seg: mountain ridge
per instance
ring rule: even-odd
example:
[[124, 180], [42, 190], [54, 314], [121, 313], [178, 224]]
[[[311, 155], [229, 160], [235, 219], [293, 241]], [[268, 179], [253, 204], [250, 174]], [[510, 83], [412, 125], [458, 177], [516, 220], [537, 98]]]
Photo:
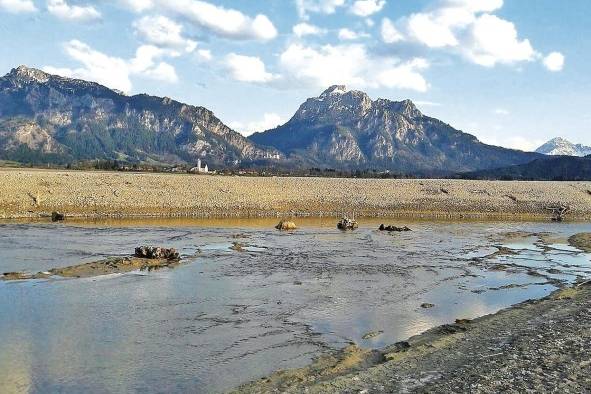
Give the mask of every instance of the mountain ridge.
[[172, 163], [195, 162], [198, 158], [207, 160], [221, 166], [234, 166], [242, 163], [280, 159], [280, 154], [276, 150], [257, 147], [243, 136], [222, 123], [211, 111], [204, 107], [185, 104], [169, 98], [140, 94], [129, 96], [96, 83], [83, 80], [62, 77], [24, 66], [19, 66], [0, 78], [0, 152], [10, 160], [10, 152], [29, 150], [39, 155], [62, 157], [63, 161], [103, 159], [122, 159], [131, 161]]
[[423, 176], [438, 176], [526, 163], [542, 155], [483, 144], [474, 136], [455, 129], [440, 120], [424, 115], [411, 100], [393, 101], [381, 98], [373, 100], [363, 91], [349, 90], [343, 85], [333, 85], [316, 97], [308, 98], [285, 125], [246, 138], [226, 125], [205, 107], [186, 104], [169, 98], [140, 94], [129, 96], [96, 83], [53, 75], [33, 68], [19, 66], [0, 78], [0, 159], [29, 163], [67, 163], [98, 160], [119, 160], [124, 162], [167, 166], [181, 164], [189, 165], [200, 159], [219, 169], [244, 167], [269, 168], [281, 171], [297, 171], [314, 168], [352, 170], [390, 171], [400, 174]]
[[460, 175], [461, 178], [470, 179], [493, 180], [530, 180], [553, 181], [591, 181], [591, 155], [582, 157], [576, 156], [554, 155], [550, 155], [539, 159], [534, 160], [528, 163], [495, 169], [490, 169], [466, 173]]
[[591, 155], [591, 147], [580, 144], [575, 144], [562, 137], [555, 137], [536, 149], [536, 152], [548, 155], [564, 155], [584, 157], [584, 156]]
[[436, 174], [448, 174], [524, 163], [539, 158], [539, 154], [519, 151], [483, 144], [474, 136], [460, 131], [437, 119], [426, 116], [420, 112], [411, 100], [393, 101], [386, 99], [373, 100], [364, 92], [353, 90], [348, 91], [344, 85], [333, 85], [317, 96], [306, 100], [287, 123], [273, 129], [251, 135], [249, 139], [259, 145], [275, 148], [291, 160], [310, 166], [349, 168], [371, 168], [413, 173]]

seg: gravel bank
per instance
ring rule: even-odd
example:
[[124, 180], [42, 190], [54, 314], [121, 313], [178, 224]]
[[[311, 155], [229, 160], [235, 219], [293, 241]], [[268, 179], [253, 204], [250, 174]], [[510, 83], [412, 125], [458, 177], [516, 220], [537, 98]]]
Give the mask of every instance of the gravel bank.
[[343, 212], [354, 212], [359, 215], [376, 216], [419, 215], [449, 217], [529, 217], [533, 216], [548, 217], [547, 206], [562, 203], [571, 207], [570, 217], [591, 218], [591, 182], [520, 182], [441, 180], [392, 180], [203, 176], [180, 174], [166, 174], [0, 169], [0, 218], [13, 218], [46, 216], [57, 210], [71, 216], [99, 217], [104, 216], [240, 216], [309, 215], [337, 215]]
[[389, 392], [443, 393], [460, 392], [481, 393], [516, 392], [547, 392], [576, 393], [589, 392], [591, 384], [591, 289], [589, 283], [561, 290], [539, 301], [529, 301], [503, 311], [471, 321], [458, 321], [454, 324], [439, 327], [383, 350], [381, 361], [375, 361], [377, 356], [373, 354], [354, 364], [348, 363], [345, 373], [339, 373], [338, 363], [334, 362], [328, 366], [276, 373], [272, 376], [237, 389], [243, 393], [285, 392], [330, 393], [366, 393]]

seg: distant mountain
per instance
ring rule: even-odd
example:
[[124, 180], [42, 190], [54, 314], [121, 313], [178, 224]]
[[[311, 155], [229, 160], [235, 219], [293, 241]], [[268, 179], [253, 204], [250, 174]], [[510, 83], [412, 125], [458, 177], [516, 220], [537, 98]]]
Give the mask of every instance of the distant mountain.
[[575, 181], [591, 181], [591, 155], [585, 157], [567, 156], [551, 156], [538, 159], [526, 164], [511, 166], [503, 168], [466, 173], [461, 175], [462, 178], [471, 179], [489, 179], [512, 180], [552, 180]]
[[359, 91], [348, 91], [345, 86], [332, 86], [317, 97], [308, 99], [287, 123], [274, 129], [254, 134], [249, 138], [256, 144], [275, 148], [300, 166], [358, 169], [374, 169], [391, 170], [403, 173], [434, 175], [501, 167], [529, 162], [541, 156], [536, 153], [530, 153], [482, 144], [476, 137], [462, 132], [439, 120], [423, 115], [410, 100], [397, 102], [384, 99], [371, 100], [366, 93]]
[[586, 156], [591, 154], [591, 147], [580, 144], [574, 144], [567, 140], [563, 138], [558, 137], [550, 140], [538, 148], [536, 152], [548, 155], [556, 155], [581, 156]]
[[129, 162], [160, 164], [193, 163], [200, 158], [215, 166], [227, 167], [276, 160], [281, 155], [274, 148], [261, 148], [225, 125], [206, 108], [184, 104], [168, 98], [153, 97], [144, 94], [128, 96], [95, 83], [51, 75], [39, 70], [20, 66], [0, 79], [0, 159], [39, 163], [67, 163], [84, 160], [105, 159], [116, 159]]

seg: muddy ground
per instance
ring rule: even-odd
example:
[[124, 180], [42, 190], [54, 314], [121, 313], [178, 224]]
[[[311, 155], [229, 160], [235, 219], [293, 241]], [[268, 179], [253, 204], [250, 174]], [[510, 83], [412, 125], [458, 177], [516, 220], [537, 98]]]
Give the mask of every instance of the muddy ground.
[[[390, 392], [442, 393], [459, 392], [484, 393], [513, 392], [589, 392], [591, 388], [591, 281], [581, 281], [573, 286], [560, 289], [539, 301], [527, 301], [494, 314], [473, 320], [459, 319], [453, 324], [443, 325], [380, 350], [364, 350], [352, 344], [336, 355], [319, 357], [313, 364], [304, 368], [277, 372], [270, 376], [237, 388], [236, 393], [296, 392], [319, 393], [357, 393]], [[569, 238], [569, 244], [586, 252], [590, 251], [591, 233], [580, 233]], [[494, 255], [513, 254], [512, 249], [500, 248]], [[512, 233], [504, 237], [516, 238], [530, 236], [524, 233]]]
[[337, 357], [323, 357], [311, 366], [298, 370], [278, 372], [269, 377], [238, 388], [237, 393], [295, 392], [322, 393], [360, 393], [395, 392], [440, 393], [460, 392], [483, 393], [514, 392], [567, 392], [578, 393], [589, 392], [591, 386], [591, 285], [587, 281], [571, 288], [562, 289], [539, 301], [528, 301], [497, 313], [474, 320], [459, 320], [454, 324], [441, 326], [379, 351], [364, 351], [354, 346], [347, 348]]
[[45, 279], [53, 277], [74, 278], [86, 278], [104, 275], [129, 272], [139, 270], [151, 270], [178, 265], [181, 260], [163, 259], [153, 259], [133, 257], [116, 257], [99, 261], [60, 268], [54, 268], [47, 271], [35, 273], [17, 272], [8, 272], [0, 275], [0, 280], [8, 281], [15, 280]]

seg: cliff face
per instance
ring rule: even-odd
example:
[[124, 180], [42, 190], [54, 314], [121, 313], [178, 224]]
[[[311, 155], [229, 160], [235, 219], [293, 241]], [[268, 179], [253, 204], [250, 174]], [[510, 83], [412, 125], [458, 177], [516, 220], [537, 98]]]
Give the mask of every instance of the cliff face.
[[372, 168], [414, 173], [440, 174], [498, 167], [529, 162], [541, 155], [486, 145], [478, 141], [474, 136], [461, 132], [438, 120], [423, 115], [410, 100], [397, 102], [384, 99], [371, 100], [367, 94], [359, 91], [347, 91], [344, 86], [332, 86], [318, 97], [308, 99], [287, 123], [274, 129], [252, 135], [250, 139], [257, 144], [276, 148], [291, 159], [311, 165], [340, 168]]
[[206, 108], [188, 105], [170, 99], [144, 95], [128, 96], [95, 83], [50, 75], [41, 71], [21, 66], [0, 79], [0, 154], [5, 158], [28, 155], [36, 161], [58, 161], [67, 162], [91, 159], [117, 159], [135, 162], [170, 164], [174, 163], [193, 162], [199, 157], [219, 166], [231, 166], [245, 163], [279, 159], [277, 150], [257, 147], [250, 141], [225, 125]]

